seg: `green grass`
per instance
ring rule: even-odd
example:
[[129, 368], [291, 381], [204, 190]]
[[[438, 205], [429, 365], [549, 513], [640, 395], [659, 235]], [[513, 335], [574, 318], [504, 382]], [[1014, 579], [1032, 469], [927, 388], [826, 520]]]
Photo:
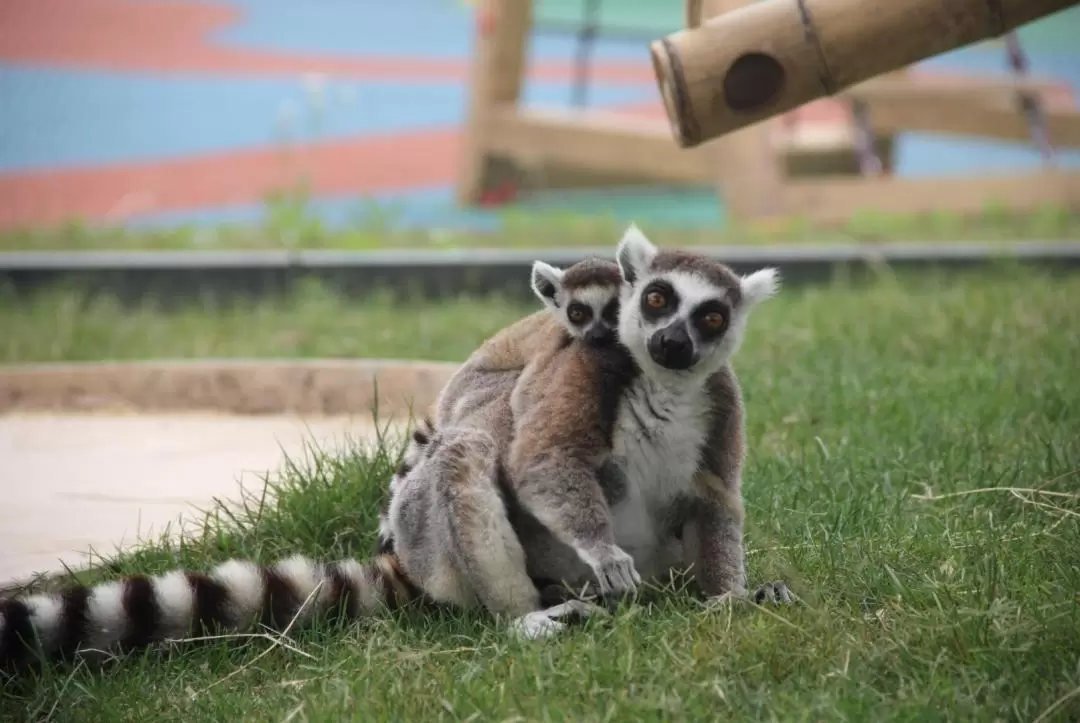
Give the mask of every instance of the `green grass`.
[[409, 303], [378, 296], [361, 303], [346, 300], [315, 284], [309, 284], [290, 299], [220, 306], [194, 303], [175, 311], [148, 302], [130, 310], [112, 298], [89, 296], [76, 291], [50, 291], [25, 302], [0, 293], [0, 363], [84, 361], [154, 358], [256, 357], [352, 357], [418, 359], [442, 361], [462, 360], [492, 333], [537, 307], [500, 299], [463, 299], [443, 304]]
[[[545, 644], [519, 644], [481, 615], [424, 615], [417, 612], [293, 634], [292, 650], [257, 639], [130, 656], [100, 673], [62, 670], [0, 691], [0, 720], [53, 716], [63, 721], [178, 720], [641, 720], [922, 721], [1067, 720], [1080, 718], [1080, 360], [1080, 277], [1054, 278], [1013, 271], [994, 275], [882, 277], [868, 288], [790, 288], [758, 310], [737, 361], [748, 407], [748, 461], [744, 478], [751, 581], [786, 578], [806, 605], [769, 613], [742, 604], [727, 613], [707, 610], [681, 594], [632, 605]], [[62, 333], [42, 325], [56, 298], [36, 305], [15, 358], [86, 358], [92, 349], [108, 355], [211, 353], [302, 353], [284, 335], [311, 321], [302, 354], [355, 353], [367, 348], [347, 339], [386, 322], [436, 335], [444, 325], [469, 324], [429, 347], [430, 358], [460, 358], [477, 339], [519, 311], [461, 302], [405, 310], [354, 305], [324, 297], [278, 308], [230, 312], [222, 317], [141, 312], [126, 320], [115, 308], [71, 302]], [[234, 553], [265, 561], [296, 550], [321, 557], [367, 554], [373, 542], [376, 508], [397, 447], [393, 444], [335, 459], [314, 454], [285, 470], [278, 496], [232, 520], [209, 521], [204, 537], [119, 558], [107, 573], [162, 571], [182, 564], [201, 569]], [[403, 357], [417, 352], [416, 333], [382, 337], [377, 354]], [[185, 334], [204, 339], [196, 344], [166, 338]], [[96, 330], [73, 344], [83, 326]]]
[[[456, 232], [448, 230], [399, 231], [393, 228], [393, 213], [384, 219], [378, 214], [343, 229], [329, 227], [307, 209], [306, 202], [286, 196], [271, 201], [265, 222], [255, 226], [179, 227], [153, 230], [72, 223], [49, 227], [0, 231], [0, 251], [113, 250], [328, 249], [351, 250], [563, 247], [612, 245], [625, 227], [625, 219], [613, 213], [604, 214], [591, 207], [589, 214], [571, 213], [548, 207], [539, 199], [534, 208], [502, 212], [502, 228], [495, 233]], [[847, 224], [834, 228], [819, 227], [797, 219], [742, 227], [727, 225], [717, 229], [676, 228], [640, 223], [649, 236], [662, 245], [733, 245], [834, 243], [998, 241], [1080, 239], [1080, 212], [1052, 205], [1032, 214], [1016, 214], [990, 205], [982, 214], [971, 218], [945, 212], [916, 216], [895, 216], [869, 212], [855, 215]], [[612, 202], [600, 198], [592, 203], [601, 207]]]

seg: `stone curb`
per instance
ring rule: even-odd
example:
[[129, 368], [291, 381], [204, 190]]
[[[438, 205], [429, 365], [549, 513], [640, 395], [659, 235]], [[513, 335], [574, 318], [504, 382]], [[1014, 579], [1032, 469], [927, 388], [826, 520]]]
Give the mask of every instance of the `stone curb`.
[[0, 367], [0, 413], [41, 411], [102, 412], [181, 412], [208, 411], [240, 415], [302, 414], [326, 416], [370, 413], [377, 407], [379, 418], [408, 418], [412, 409], [417, 417], [425, 413], [458, 365], [453, 363], [382, 360], [175, 360], [126, 362], [19, 365]]
[[[300, 251], [0, 252], [0, 286], [21, 297], [56, 284], [74, 284], [89, 291], [105, 291], [128, 303], [150, 297], [165, 304], [188, 298], [274, 297], [290, 292], [305, 281], [313, 278], [354, 299], [379, 291], [437, 299], [466, 294], [501, 293], [524, 299], [532, 298], [527, 281], [531, 262], [537, 258], [564, 267], [592, 254], [611, 258], [615, 247], [575, 248], [421, 250], [355, 252], [322, 250]], [[777, 266], [788, 284], [824, 281], [842, 270], [858, 273], [884, 267], [913, 269], [978, 267], [1003, 259], [1062, 271], [1080, 266], [1080, 242], [1071, 240], [1018, 242], [925, 244], [921, 243], [742, 246], [697, 246], [693, 249], [729, 264], [736, 272], [745, 273], [766, 266]]]

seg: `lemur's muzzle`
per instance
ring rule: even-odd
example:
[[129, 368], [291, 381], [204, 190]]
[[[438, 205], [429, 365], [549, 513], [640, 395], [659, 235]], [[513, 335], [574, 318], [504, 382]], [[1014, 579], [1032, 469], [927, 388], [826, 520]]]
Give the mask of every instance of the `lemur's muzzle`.
[[668, 369], [677, 370], [687, 370], [697, 361], [694, 343], [688, 332], [685, 322], [677, 322], [654, 333], [650, 338], [647, 345], [651, 357], [657, 364]]
[[584, 339], [588, 344], [596, 346], [604, 346], [612, 343], [615, 339], [615, 330], [602, 323], [595, 323], [584, 333]]

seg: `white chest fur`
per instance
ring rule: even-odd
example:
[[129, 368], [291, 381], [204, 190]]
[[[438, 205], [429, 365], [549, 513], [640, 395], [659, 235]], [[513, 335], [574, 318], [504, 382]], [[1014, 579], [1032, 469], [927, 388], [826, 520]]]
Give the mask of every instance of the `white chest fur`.
[[647, 577], [657, 573], [665, 541], [662, 537], [665, 514], [676, 500], [691, 491], [707, 435], [709, 422], [707, 398], [702, 389], [696, 387], [675, 389], [657, 385], [646, 379], [638, 379], [626, 390], [619, 406], [613, 438], [613, 461], [624, 474], [625, 493], [612, 508], [617, 543], [634, 558], [640, 574]]

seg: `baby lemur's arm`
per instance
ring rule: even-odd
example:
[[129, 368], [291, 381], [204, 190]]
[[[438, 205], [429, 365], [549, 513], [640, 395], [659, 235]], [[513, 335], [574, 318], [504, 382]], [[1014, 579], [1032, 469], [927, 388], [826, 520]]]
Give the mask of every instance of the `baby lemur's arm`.
[[527, 368], [515, 391], [515, 435], [507, 461], [508, 477], [520, 504], [549, 529], [556, 538], [570, 546], [595, 573], [601, 593], [631, 591], [641, 581], [630, 555], [616, 545], [608, 497], [596, 473], [609, 457], [616, 409], [622, 391], [637, 369], [623, 347], [616, 345], [597, 347], [573, 341]]

